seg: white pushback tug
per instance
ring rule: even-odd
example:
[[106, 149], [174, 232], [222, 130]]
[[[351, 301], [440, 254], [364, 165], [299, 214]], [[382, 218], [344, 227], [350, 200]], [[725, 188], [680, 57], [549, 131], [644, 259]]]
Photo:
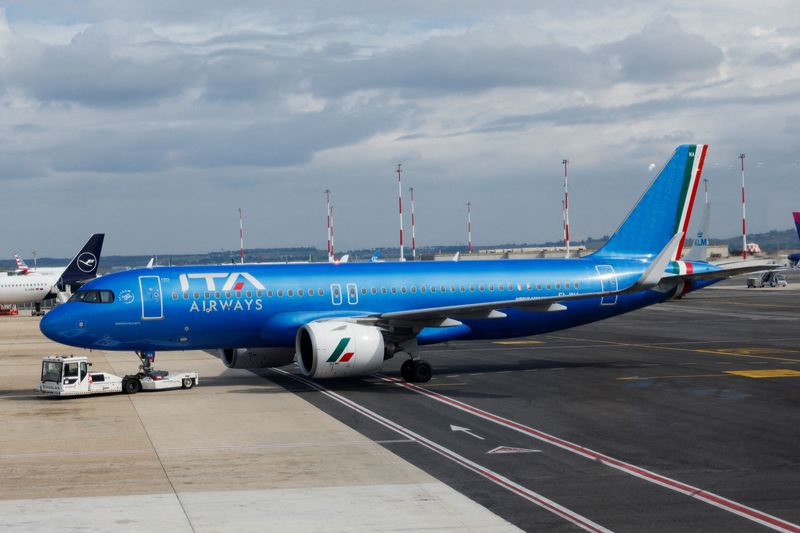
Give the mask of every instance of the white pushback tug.
[[43, 358], [42, 365], [41, 379], [38, 389], [41, 393], [57, 396], [76, 396], [109, 393], [121, 393], [134, 394], [140, 391], [152, 391], [181, 388], [190, 389], [199, 383], [198, 372], [181, 372], [173, 373], [151, 369], [154, 354], [148, 352], [139, 354], [142, 361], [139, 373], [122, 377], [105, 372], [93, 372], [89, 370], [91, 364], [86, 356], [51, 356]]

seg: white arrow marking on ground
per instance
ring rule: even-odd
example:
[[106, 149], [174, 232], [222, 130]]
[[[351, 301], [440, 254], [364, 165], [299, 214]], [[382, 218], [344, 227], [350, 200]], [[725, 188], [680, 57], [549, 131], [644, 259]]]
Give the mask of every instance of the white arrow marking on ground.
[[485, 453], [489, 454], [502, 454], [525, 453], [540, 453], [542, 450], [534, 449], [520, 448], [514, 447], [500, 446]]
[[450, 429], [455, 432], [458, 431], [465, 433], [473, 437], [481, 440], [485, 440], [484, 438], [476, 434], [472, 433], [472, 431], [468, 428], [452, 425], [450, 425]]

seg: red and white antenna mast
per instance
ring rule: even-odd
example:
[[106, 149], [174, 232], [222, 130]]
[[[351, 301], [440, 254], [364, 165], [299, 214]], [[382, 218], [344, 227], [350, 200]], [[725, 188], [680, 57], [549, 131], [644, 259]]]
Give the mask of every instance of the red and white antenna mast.
[[471, 222], [471, 202], [466, 203], [467, 211], [467, 219], [468, 241], [468, 253], [472, 255], [472, 245]]
[[242, 208], [239, 208], [239, 218], [240, 240], [240, 263], [243, 264], [244, 262], [244, 257], [243, 234], [243, 212]]
[[416, 252], [415, 229], [415, 219], [414, 196], [414, 188], [412, 187], [408, 190], [410, 191], [411, 209], [411, 221], [412, 243], [412, 260], [416, 260]]
[[742, 181], [741, 190], [742, 212], [742, 259], [747, 260], [747, 251], [746, 228], [746, 214], [745, 191], [745, 175], [744, 166], [745, 154], [741, 153], [739, 157], [741, 161], [741, 177]]
[[398, 179], [398, 189], [399, 211], [399, 226], [400, 248], [400, 261], [405, 261], [404, 254], [403, 227], [402, 200], [402, 191], [401, 172], [402, 174], [401, 164], [398, 163], [396, 171]]
[[331, 217], [331, 213], [330, 196], [331, 192], [328, 188], [324, 192], [326, 196], [326, 206], [327, 228], [327, 246], [328, 262], [332, 262], [332, 240]]
[[334, 234], [334, 222], [333, 205], [330, 208], [330, 252], [331, 262], [335, 262], [335, 257]]
[[562, 163], [564, 166], [564, 193], [565, 193], [563, 205], [564, 233], [564, 242], [566, 253], [565, 257], [569, 258], [570, 254], [569, 218], [568, 188], [568, 160], [563, 158]]

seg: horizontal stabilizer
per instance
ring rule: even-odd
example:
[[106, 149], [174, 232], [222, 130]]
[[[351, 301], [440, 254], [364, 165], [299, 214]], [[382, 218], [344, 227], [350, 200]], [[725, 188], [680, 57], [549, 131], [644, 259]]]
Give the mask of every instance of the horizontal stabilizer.
[[739, 261], [716, 266], [720, 269], [692, 273], [690, 274], [677, 274], [664, 277], [664, 280], [699, 280], [720, 279], [758, 272], [763, 272], [783, 269], [784, 267], [773, 262], [759, 261], [755, 262], [751, 261]]

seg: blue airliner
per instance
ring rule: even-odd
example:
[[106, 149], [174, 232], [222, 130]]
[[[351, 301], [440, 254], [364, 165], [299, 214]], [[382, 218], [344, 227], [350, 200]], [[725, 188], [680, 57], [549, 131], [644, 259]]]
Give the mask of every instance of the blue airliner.
[[220, 357], [229, 368], [260, 368], [285, 365], [295, 360], [304, 375], [315, 378], [368, 375], [380, 369], [384, 361], [401, 352], [410, 357], [400, 368], [404, 380], [423, 383], [431, 378], [431, 365], [417, 357], [418, 346], [454, 340], [511, 338], [550, 332], [604, 319], [677, 297], [730, 276], [761, 267], [719, 267], [703, 262], [688, 262], [679, 260], [706, 152], [707, 145], [681, 145], [677, 149], [615, 233], [601, 249], [584, 258], [559, 259], [287, 265], [235, 265], [166, 267], [132, 270], [104, 276], [84, 285], [69, 301], [48, 313], [41, 323], [41, 330], [50, 339], [73, 346], [106, 350], [131, 350], [140, 354], [163, 350], [206, 350]]

